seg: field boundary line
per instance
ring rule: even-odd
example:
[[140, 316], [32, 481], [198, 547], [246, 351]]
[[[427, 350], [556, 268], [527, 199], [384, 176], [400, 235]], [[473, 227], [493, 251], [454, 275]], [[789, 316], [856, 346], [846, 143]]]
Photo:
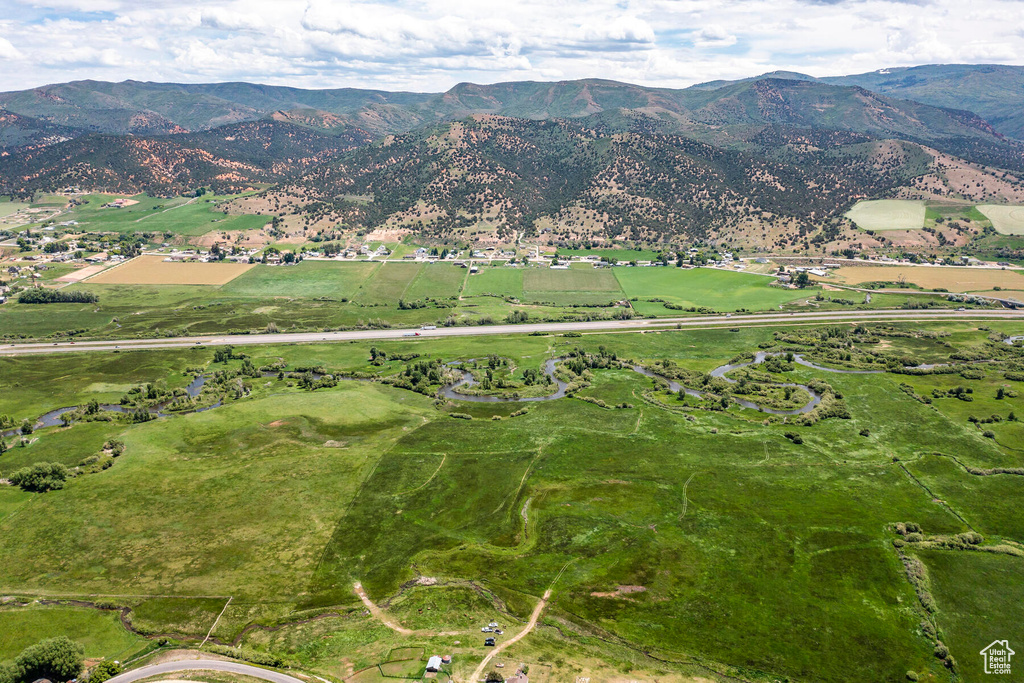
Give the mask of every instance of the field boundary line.
[[226, 611], [228, 607], [232, 602], [233, 596], [229, 597], [221, 611], [218, 615], [206, 636], [200, 645], [198, 649], [202, 649], [202, 648], [210, 638], [220, 619]]
[[681, 521], [685, 517], [688, 507], [688, 503], [687, 490], [688, 486], [692, 480], [696, 475], [699, 472], [695, 470], [685, 482], [682, 490], [683, 502], [683, 506], [682, 511], [680, 515], [677, 519], [677, 521]]
[[416, 492], [428, 485], [442, 468], [447, 458], [447, 453], [443, 453], [441, 462], [435, 470], [426, 481], [417, 487], [416, 488], [392, 494], [395, 496], [401, 496]]
[[143, 255], [141, 252], [139, 255], [123, 261], [84, 278], [76, 283], [68, 283], [68, 285], [81, 284], [87, 282], [100, 275], [117, 269], [137, 259]]

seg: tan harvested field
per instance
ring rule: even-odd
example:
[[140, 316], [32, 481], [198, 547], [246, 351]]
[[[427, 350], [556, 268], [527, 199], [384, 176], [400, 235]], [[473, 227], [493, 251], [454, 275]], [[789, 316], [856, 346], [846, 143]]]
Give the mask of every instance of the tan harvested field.
[[253, 267], [253, 264], [227, 263], [185, 263], [164, 261], [164, 255], [143, 255], [94, 277], [90, 282], [98, 284], [164, 284], [187, 285], [224, 285]]
[[976, 208], [990, 220], [996, 231], [1002, 234], [1013, 235], [1024, 235], [1024, 207], [1020, 206], [992, 205], [980, 205]]
[[81, 281], [86, 278], [99, 273], [104, 270], [106, 266], [100, 265], [90, 265], [56, 279], [57, 282], [73, 283]]
[[894, 282], [903, 275], [906, 282], [928, 289], [945, 288], [952, 292], [989, 291], [997, 286], [1006, 289], [1024, 289], [1024, 275], [1020, 271], [989, 268], [963, 267], [889, 266], [845, 266], [835, 271], [839, 281], [845, 284], [854, 285], [867, 282], [885, 281]]

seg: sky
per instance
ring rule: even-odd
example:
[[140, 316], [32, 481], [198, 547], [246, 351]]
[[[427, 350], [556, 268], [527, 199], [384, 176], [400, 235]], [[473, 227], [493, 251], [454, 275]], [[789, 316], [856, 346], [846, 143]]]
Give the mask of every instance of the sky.
[[161, 0], [0, 0], [0, 90], [14, 90], [79, 79], [190, 82], [244, 81], [312, 88], [352, 87], [440, 92], [460, 82], [604, 78], [652, 86], [683, 87], [704, 81], [748, 77], [775, 70], [790, 70], [820, 76], [860, 73], [888, 67], [938, 63], [1024, 64], [1024, 0], [545, 0], [386, 0], [375, 2], [312, 0], [222, 0], [198, 3]]

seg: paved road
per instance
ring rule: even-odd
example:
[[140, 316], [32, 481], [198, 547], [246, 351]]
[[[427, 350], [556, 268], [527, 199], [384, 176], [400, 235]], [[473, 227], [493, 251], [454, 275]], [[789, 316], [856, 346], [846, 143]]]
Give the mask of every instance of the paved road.
[[222, 671], [245, 675], [276, 683], [309, 683], [300, 679], [270, 670], [244, 664], [228, 661], [199, 659], [169, 662], [141, 667], [111, 678], [108, 683], [130, 683], [153, 676], [191, 670], [209, 670]]
[[48, 343], [0, 344], [0, 355], [18, 355], [97, 351], [178, 348], [202, 345], [237, 345], [241, 346], [279, 344], [380, 340], [413, 337], [420, 339], [472, 336], [542, 333], [655, 330], [676, 327], [691, 329], [808, 323], [828, 323], [891, 320], [915, 321], [946, 320], [1018, 319], [1024, 321], [1024, 311], [1003, 310], [961, 311], [945, 310], [885, 310], [747, 314], [743, 315], [548, 323], [459, 327], [441, 327], [434, 330], [400, 329], [206, 336]]

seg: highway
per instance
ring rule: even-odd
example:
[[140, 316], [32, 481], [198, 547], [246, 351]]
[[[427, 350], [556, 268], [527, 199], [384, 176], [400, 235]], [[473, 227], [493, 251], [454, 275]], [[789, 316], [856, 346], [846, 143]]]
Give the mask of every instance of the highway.
[[245, 675], [276, 683], [309, 683], [300, 679], [270, 670], [230, 661], [198, 659], [168, 662], [141, 667], [118, 675], [108, 680], [108, 683], [131, 683], [149, 677], [183, 671], [200, 670], [222, 671]]
[[575, 322], [538, 323], [445, 327], [428, 330], [418, 328], [236, 335], [220, 335], [68, 342], [0, 344], [0, 356], [180, 348], [197, 346], [297, 344], [405, 339], [438, 339], [455, 337], [542, 333], [591, 332], [622, 332], [673, 329], [709, 329], [727, 327], [766, 326], [893, 321], [914, 321], [1011, 319], [1024, 321], [1024, 311], [1006, 310], [885, 310], [744, 314], [712, 316]]

